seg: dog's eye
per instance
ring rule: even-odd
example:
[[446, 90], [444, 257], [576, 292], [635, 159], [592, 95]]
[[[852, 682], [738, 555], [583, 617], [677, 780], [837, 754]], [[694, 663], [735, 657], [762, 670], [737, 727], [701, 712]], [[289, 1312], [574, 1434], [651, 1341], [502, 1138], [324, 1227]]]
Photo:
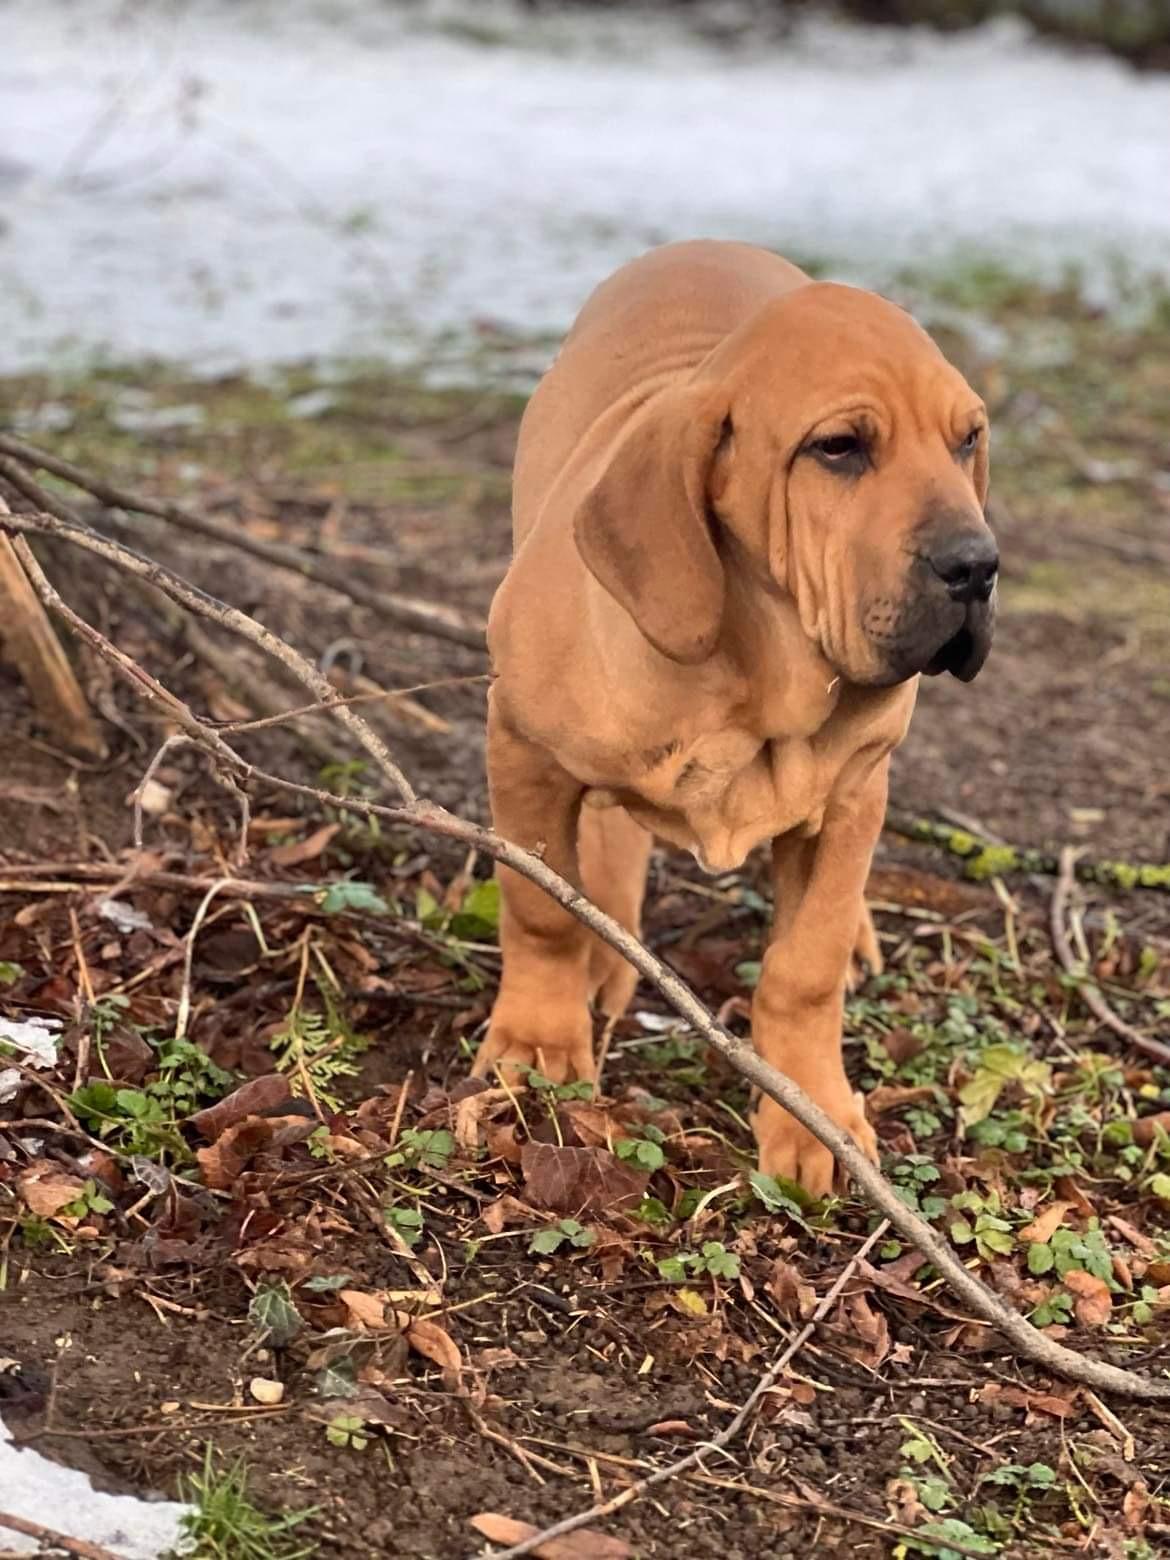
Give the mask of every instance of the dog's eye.
[[857, 435], [841, 434], [814, 441], [809, 447], [817, 456], [830, 463], [839, 464], [861, 456], [864, 452], [864, 447]]
[[965, 436], [960, 445], [960, 452], [964, 457], [973, 453], [978, 445], [982, 431], [981, 427], [976, 426]]

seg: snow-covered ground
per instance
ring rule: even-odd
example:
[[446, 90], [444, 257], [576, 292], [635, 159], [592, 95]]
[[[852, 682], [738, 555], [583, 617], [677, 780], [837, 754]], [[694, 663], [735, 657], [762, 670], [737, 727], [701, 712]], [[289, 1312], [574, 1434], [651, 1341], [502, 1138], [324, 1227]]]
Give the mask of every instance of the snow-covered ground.
[[1141, 270], [1170, 274], [1170, 77], [1134, 75], [1118, 63], [1033, 42], [1012, 25], [950, 38], [813, 24], [790, 39], [725, 48], [625, 14], [526, 20], [488, 0], [453, 13], [502, 41], [488, 42], [436, 23], [435, 5], [396, 6], [389, 0], [0, 0], [0, 370], [60, 362], [63, 351], [249, 364], [383, 352], [436, 356], [501, 326], [527, 334], [563, 328], [590, 286], [623, 258], [664, 239], [703, 234], [749, 237], [798, 255], [828, 258], [838, 274], [882, 278], [897, 266], [980, 252], [1056, 270], [1071, 262], [1100, 280], [1119, 254]]
[[[120, 1560], [154, 1560], [175, 1548], [180, 1540], [180, 1518], [185, 1508], [173, 1502], [150, 1502], [95, 1492], [85, 1475], [53, 1464], [31, 1448], [16, 1449], [0, 1421], [0, 1504], [6, 1513], [106, 1548]], [[0, 1547], [11, 1553], [37, 1553], [42, 1548], [35, 1540], [20, 1537], [9, 1528], [0, 1528]]]

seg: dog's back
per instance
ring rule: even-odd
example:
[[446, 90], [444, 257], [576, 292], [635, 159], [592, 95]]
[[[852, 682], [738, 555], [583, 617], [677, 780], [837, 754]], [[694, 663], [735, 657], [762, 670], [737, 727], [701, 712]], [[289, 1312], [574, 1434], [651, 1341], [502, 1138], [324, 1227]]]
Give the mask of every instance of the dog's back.
[[693, 370], [723, 340], [771, 300], [810, 281], [802, 271], [776, 255], [747, 244], [706, 240], [678, 243], [655, 249], [625, 266], [597, 288], [583, 306], [556, 359], [532, 397], [521, 424], [514, 476], [514, 542], [518, 547], [587, 430], [607, 414], [621, 420], [660, 386]]

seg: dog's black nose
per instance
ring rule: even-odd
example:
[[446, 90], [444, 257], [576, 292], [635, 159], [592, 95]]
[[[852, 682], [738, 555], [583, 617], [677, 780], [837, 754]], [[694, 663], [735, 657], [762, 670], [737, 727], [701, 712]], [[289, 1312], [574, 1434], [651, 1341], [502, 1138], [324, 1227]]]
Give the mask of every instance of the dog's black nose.
[[931, 553], [928, 560], [932, 569], [946, 585], [949, 595], [954, 601], [966, 604], [989, 599], [994, 587], [999, 561], [996, 543], [989, 532], [967, 532], [941, 543]]

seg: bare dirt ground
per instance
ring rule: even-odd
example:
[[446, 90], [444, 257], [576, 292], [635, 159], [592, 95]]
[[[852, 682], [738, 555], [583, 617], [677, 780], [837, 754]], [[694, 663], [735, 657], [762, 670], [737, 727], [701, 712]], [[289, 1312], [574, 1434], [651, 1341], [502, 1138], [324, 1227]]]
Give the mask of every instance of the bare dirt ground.
[[[37, 730], [12, 672], [0, 679], [8, 758], [0, 794], [0, 997], [6, 1015], [61, 1020], [61, 1061], [0, 1106], [1, 1396], [12, 1433], [114, 1487], [174, 1491], [205, 1459], [247, 1457], [252, 1495], [267, 1511], [316, 1508], [295, 1536], [323, 1556], [470, 1556], [483, 1545], [468, 1519], [486, 1511], [542, 1525], [603, 1497], [717, 1432], [874, 1224], [856, 1199], [807, 1207], [787, 1188], [751, 1182], [746, 1090], [646, 992], [618, 1033], [600, 1100], [534, 1085], [517, 1097], [468, 1093], [465, 1079], [498, 969], [486, 865], [364, 821], [343, 803], [317, 814], [278, 794], [255, 794], [248, 866], [231, 866], [240, 817], [194, 756], [180, 751], [159, 773], [143, 861], [131, 858], [128, 797], [160, 739], [160, 728], [84, 657], [80, 664], [112, 745], [105, 764], [66, 764]], [[996, 431], [996, 518], [1005, 557], [1002, 624], [991, 663], [973, 687], [929, 683], [896, 770], [895, 808], [1031, 847], [1083, 844], [1093, 857], [1161, 864], [1169, 855], [1170, 383], [1164, 321], [1125, 331], [1074, 304], [982, 275], [946, 301], [994, 315], [998, 335], [939, 332], [987, 394]], [[965, 880], [956, 857], [888, 834], [871, 881], [890, 967], [850, 1000], [850, 1070], [870, 1090], [889, 1174], [1011, 1302], [1079, 1349], [1150, 1371], [1164, 1370], [1170, 1297], [1170, 1072], [1099, 1029], [1054, 957], [1046, 922], [1052, 879]], [[1169, 1466], [1160, 1414], [1092, 1396], [1019, 1367], [898, 1242], [884, 1239], [736, 1445], [600, 1526], [633, 1556], [1078, 1554], [1136, 1559], [1165, 1552]], [[508, 467], [520, 403], [494, 394], [433, 393], [357, 370], [341, 377], [187, 383], [158, 371], [4, 385], [5, 422], [56, 452], [343, 562], [368, 579], [482, 615], [508, 558]], [[86, 514], [328, 662], [350, 690], [461, 680], [370, 711], [422, 793], [482, 818], [482, 660], [473, 652], [392, 629], [334, 594], [158, 523], [88, 508]], [[273, 674], [238, 645], [193, 643], [185, 622], [103, 569], [46, 547], [45, 566], [87, 617], [200, 708], [226, 721], [264, 712]], [[666, 853], [654, 861], [648, 940], [741, 1028], [766, 921], [759, 869], [710, 883]], [[1087, 888], [1077, 906], [1073, 944], [1118, 1011], [1146, 1034], [1170, 1039], [1170, 895]], [[253, 736], [246, 751], [271, 769], [359, 796], [374, 780], [321, 719]], [[175, 1042], [185, 956], [193, 940], [189, 1026]], [[193, 1115], [257, 1078], [270, 1080], [212, 1117]], [[219, 893], [192, 934], [207, 885], [224, 875], [245, 881]], [[282, 1402], [257, 1402], [253, 1377], [281, 1382]]]

